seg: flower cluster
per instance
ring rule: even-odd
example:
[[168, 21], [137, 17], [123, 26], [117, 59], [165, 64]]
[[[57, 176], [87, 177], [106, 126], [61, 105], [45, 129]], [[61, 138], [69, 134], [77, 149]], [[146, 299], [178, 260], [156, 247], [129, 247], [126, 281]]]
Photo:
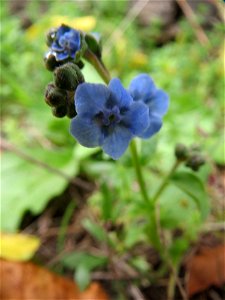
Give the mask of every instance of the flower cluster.
[[58, 28], [50, 31], [47, 37], [47, 43], [50, 49], [45, 58], [46, 68], [54, 72], [54, 83], [50, 83], [47, 88], [45, 96], [45, 101], [52, 109], [53, 114], [58, 117], [63, 117], [66, 115], [72, 119], [70, 132], [80, 144], [86, 147], [102, 147], [103, 151], [114, 159], [118, 159], [126, 150], [132, 138], [139, 137], [145, 139], [149, 138], [158, 132], [162, 126], [162, 119], [168, 108], [169, 99], [166, 93], [162, 90], [156, 87], [151, 77], [147, 74], [143, 74], [139, 75], [132, 80], [128, 89], [124, 88], [119, 79], [115, 78], [110, 81], [109, 85], [85, 83], [81, 69], [83, 65], [83, 58], [89, 61], [96, 69], [104, 80], [108, 82], [110, 77], [107, 70], [104, 65], [101, 58], [102, 51], [101, 40], [96, 34], [89, 34], [78, 31], [66, 25], [62, 25]]
[[168, 108], [168, 95], [163, 91], [156, 88], [152, 79], [146, 74], [142, 74], [133, 79], [128, 90], [124, 89], [119, 79], [112, 79], [107, 87], [101, 84], [97, 84], [83, 83], [79, 85], [75, 94], [75, 108], [77, 115], [71, 122], [71, 133], [78, 141], [82, 145], [86, 147], [95, 147], [99, 146], [109, 155], [114, 159], [118, 159], [123, 154], [127, 148], [131, 139], [137, 136], [145, 139], [150, 137], [159, 131], [162, 125], [162, 118]]

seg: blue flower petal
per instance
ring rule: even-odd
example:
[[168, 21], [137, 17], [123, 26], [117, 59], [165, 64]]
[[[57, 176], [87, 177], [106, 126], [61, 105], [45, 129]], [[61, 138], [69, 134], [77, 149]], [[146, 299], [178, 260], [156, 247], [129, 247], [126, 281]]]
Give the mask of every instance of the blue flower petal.
[[59, 37], [63, 35], [67, 32], [73, 29], [66, 25], [61, 25], [57, 30], [56, 35], [57, 40]]
[[53, 42], [51, 46], [51, 49], [54, 51], [63, 51], [63, 47], [62, 47], [59, 45], [57, 44], [59, 43]]
[[129, 91], [134, 101], [138, 101], [140, 100], [145, 102], [155, 93], [156, 89], [156, 87], [151, 77], [147, 74], [141, 74], [137, 76], [131, 81], [131, 83], [129, 87]]
[[73, 42], [78, 50], [79, 48], [80, 50], [81, 41], [80, 32], [78, 31], [74, 31], [73, 34], [72, 38]]
[[120, 108], [128, 108], [133, 101], [132, 98], [127, 91], [122, 85], [119, 79], [117, 78], [115, 78], [111, 80], [108, 86], [112, 94], [112, 96], [110, 99], [109, 103], [106, 104], [111, 107], [112, 107], [116, 105]]
[[117, 125], [114, 129], [107, 137], [105, 137], [102, 147], [105, 152], [114, 159], [116, 160], [123, 155], [123, 154], [126, 150], [129, 144], [129, 143], [133, 136], [130, 130], [122, 126]]
[[157, 89], [154, 95], [150, 100], [148, 104], [148, 101], [146, 104], [148, 105], [150, 112], [150, 113], [154, 113], [156, 115], [163, 116], [167, 112], [169, 104], [169, 98], [167, 94], [162, 90], [161, 89]]
[[106, 86], [102, 84], [96, 84], [84, 83], [79, 85], [75, 93], [75, 105], [76, 111], [80, 116], [89, 117], [93, 117], [104, 109], [105, 107], [106, 102], [110, 96], [110, 92]]
[[71, 40], [70, 43], [70, 49], [74, 51], [80, 50], [79, 49], [79, 41], [77, 41]]
[[67, 59], [69, 55], [67, 52], [56, 52], [56, 60], [59, 61]]
[[57, 59], [58, 61], [63, 60], [68, 57], [74, 58], [76, 54], [76, 52], [80, 50], [81, 42], [81, 35], [80, 31], [75, 30], [70, 27], [65, 25], [62, 25], [57, 29], [56, 34], [55, 41], [52, 43], [51, 48], [54, 51], [59, 52], [61, 53], [57, 55]]
[[91, 120], [82, 118], [78, 116], [74, 117], [71, 122], [70, 132], [78, 141], [80, 144], [86, 147], [96, 147], [101, 145], [103, 141], [103, 134], [100, 127], [96, 124], [98, 123], [91, 122]]
[[150, 124], [149, 113], [149, 108], [143, 102], [139, 101], [137, 102], [133, 102], [128, 111], [127, 111], [122, 119], [122, 123], [127, 127], [131, 129], [132, 133], [135, 135], [141, 134], [149, 125]]
[[161, 129], [162, 125], [162, 119], [156, 115], [150, 115], [150, 123], [148, 127], [143, 133], [137, 135], [140, 137], [144, 139], [145, 139], [149, 138], [155, 134]]

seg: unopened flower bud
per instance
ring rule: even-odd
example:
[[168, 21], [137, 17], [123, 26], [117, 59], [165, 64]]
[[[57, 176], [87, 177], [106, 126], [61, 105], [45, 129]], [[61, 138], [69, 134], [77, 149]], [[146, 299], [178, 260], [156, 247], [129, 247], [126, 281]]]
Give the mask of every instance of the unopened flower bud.
[[90, 33], [92, 34], [85, 34], [85, 40], [88, 47], [99, 59], [101, 59], [102, 53], [101, 36], [99, 34], [95, 33]]
[[55, 69], [54, 73], [55, 81], [56, 86], [62, 89], [64, 89], [70, 91], [75, 91], [77, 87], [79, 84], [84, 82], [84, 78], [78, 66], [73, 63], [67, 63]]
[[57, 88], [53, 83], [49, 83], [46, 89], [45, 95], [45, 99], [46, 103], [50, 106], [61, 106], [62, 104], [66, 104], [67, 100], [67, 92], [64, 90]]
[[188, 154], [189, 154], [188, 148], [183, 144], [177, 144], [175, 148], [175, 155], [177, 159], [177, 160], [184, 161], [188, 158]]
[[65, 105], [61, 106], [55, 107], [52, 108], [52, 112], [55, 117], [61, 118], [65, 116], [66, 116], [67, 112], [67, 106]]
[[190, 168], [194, 171], [198, 171], [201, 166], [205, 164], [205, 160], [203, 156], [199, 154], [194, 154], [192, 155], [188, 158], [188, 159], [186, 163], [186, 166]]
[[54, 71], [55, 68], [61, 65], [61, 62], [57, 61], [56, 60], [55, 53], [51, 51], [47, 52], [44, 58], [45, 65], [48, 70], [50, 71]]
[[73, 118], [77, 115], [76, 114], [74, 102], [73, 103], [69, 103], [67, 107], [67, 117], [72, 119]]

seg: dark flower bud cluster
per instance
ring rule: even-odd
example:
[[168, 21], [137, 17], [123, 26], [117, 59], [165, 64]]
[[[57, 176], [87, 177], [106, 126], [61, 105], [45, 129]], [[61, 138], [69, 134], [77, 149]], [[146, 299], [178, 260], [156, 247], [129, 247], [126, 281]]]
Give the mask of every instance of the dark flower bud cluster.
[[198, 171], [201, 166], [205, 164], [205, 160], [204, 157], [200, 154], [196, 154], [198, 153], [191, 155], [188, 159], [186, 163], [186, 166], [190, 168], [194, 171]]
[[193, 170], [194, 171], [198, 171], [201, 166], [205, 164], [205, 159], [202, 154], [201, 151], [200, 147], [197, 145], [193, 145], [190, 147], [185, 146], [187, 145], [181, 144], [177, 144], [175, 148], [175, 155], [178, 161], [185, 162], [186, 167], [187, 167]]
[[[49, 49], [44, 58], [45, 65], [48, 70], [53, 72], [54, 76], [54, 83], [49, 83], [46, 90], [45, 96], [45, 100], [48, 105], [52, 107], [53, 115], [60, 118], [66, 116], [73, 118], [76, 114], [74, 102], [74, 98], [75, 92], [79, 84], [85, 82], [84, 77], [81, 71], [84, 65], [83, 61], [80, 59], [83, 57], [88, 60], [91, 52], [98, 60], [101, 60], [101, 56], [102, 50], [100, 37], [97, 33], [89, 34], [74, 29], [66, 25], [63, 24], [58, 28], [51, 29], [46, 36], [46, 43]], [[87, 51], [88, 55], [84, 56]]]
[[52, 112], [54, 116], [61, 118], [67, 115], [69, 118], [73, 118], [76, 114], [74, 103], [74, 95], [75, 91], [79, 84], [84, 82], [84, 78], [78, 66], [73, 63], [68, 63], [56, 68], [54, 72], [54, 83], [48, 84], [45, 94], [45, 101], [48, 105], [52, 107]]

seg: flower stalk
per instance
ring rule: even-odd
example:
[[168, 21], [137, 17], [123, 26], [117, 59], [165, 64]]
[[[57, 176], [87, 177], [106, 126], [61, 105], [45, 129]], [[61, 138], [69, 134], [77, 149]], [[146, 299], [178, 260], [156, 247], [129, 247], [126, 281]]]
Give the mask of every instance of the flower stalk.
[[84, 52], [84, 57], [88, 62], [92, 64], [92, 65], [96, 70], [102, 78], [107, 85], [109, 83], [111, 79], [110, 75], [108, 71], [104, 65], [102, 61], [100, 61], [94, 53], [88, 49]]
[[163, 180], [161, 184], [153, 197], [152, 200], [153, 205], [155, 205], [158, 200], [159, 197], [164, 190], [167, 186], [171, 177], [174, 173], [180, 164], [181, 162], [180, 160], [176, 160], [171, 169], [167, 175]]
[[148, 195], [146, 186], [143, 175], [141, 166], [139, 160], [136, 144], [136, 140], [132, 140], [130, 144], [130, 150], [132, 155], [133, 163], [135, 170], [136, 174], [140, 189], [141, 194], [144, 201], [147, 205], [147, 206], [151, 208], [151, 203]]

